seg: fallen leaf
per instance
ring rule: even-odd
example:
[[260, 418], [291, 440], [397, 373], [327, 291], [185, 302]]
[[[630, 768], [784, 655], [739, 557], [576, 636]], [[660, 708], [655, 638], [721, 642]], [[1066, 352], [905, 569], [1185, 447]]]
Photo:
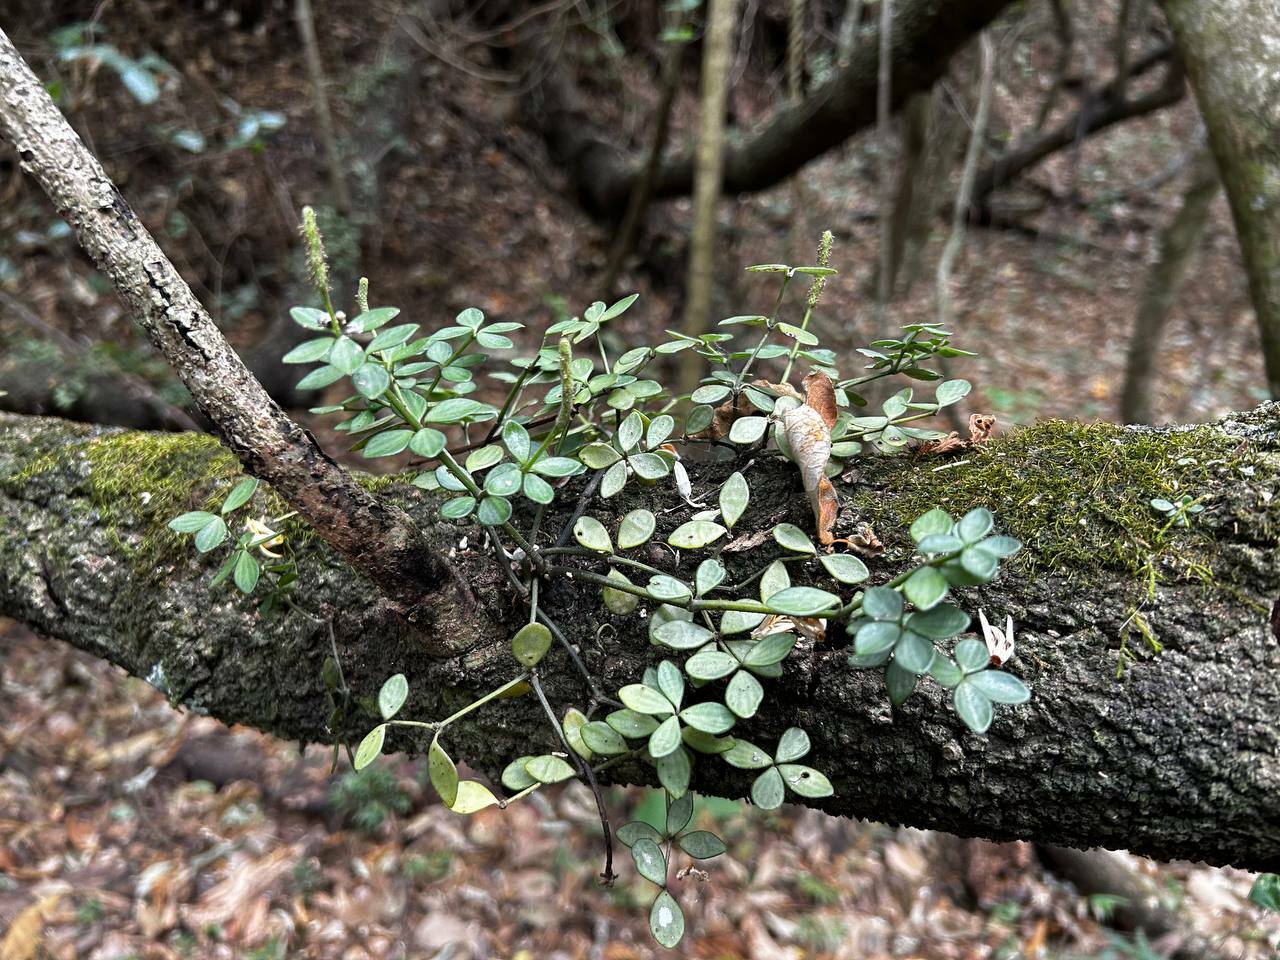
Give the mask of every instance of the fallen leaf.
[[36, 956], [43, 938], [44, 923], [61, 899], [62, 893], [56, 893], [33, 903], [20, 912], [13, 921], [0, 944], [0, 960], [31, 960]]
[[982, 414], [971, 414], [969, 419], [970, 443], [976, 444], [988, 442], [998, 421], [994, 415]]

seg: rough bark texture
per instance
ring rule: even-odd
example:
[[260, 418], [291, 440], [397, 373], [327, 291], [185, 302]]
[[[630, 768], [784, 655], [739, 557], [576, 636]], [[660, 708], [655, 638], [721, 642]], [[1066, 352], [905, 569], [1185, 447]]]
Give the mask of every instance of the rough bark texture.
[[1164, 8], [1186, 65], [1230, 202], [1261, 335], [1270, 396], [1280, 398], [1280, 0], [1165, 0]]
[[[810, 91], [802, 102], [782, 109], [769, 122], [726, 151], [723, 190], [727, 194], [764, 190], [782, 181], [830, 149], [842, 143], [875, 121], [879, 49], [878, 32], [851, 52], [849, 61], [826, 83]], [[531, 93], [531, 109], [543, 131], [551, 153], [577, 186], [584, 204], [595, 213], [617, 217], [624, 208], [640, 164], [617, 150], [591, 123], [592, 114], [563, 73], [556, 72]], [[893, 109], [899, 109], [913, 93], [927, 91], [944, 72], [952, 56], [1009, 5], [1012, 0], [904, 0], [894, 12], [891, 61]], [[663, 164], [655, 180], [654, 199], [688, 195], [693, 188], [695, 157], [687, 151]]]
[[[683, 327], [686, 332], [695, 335], [709, 327], [713, 289], [719, 202], [722, 186], [725, 115], [733, 56], [733, 40], [736, 30], [737, 0], [714, 0], [706, 5], [706, 25], [701, 68], [700, 105], [687, 288]], [[682, 390], [690, 393], [697, 381], [697, 372], [684, 363], [681, 371], [691, 371], [691, 385], [681, 384]]]
[[80, 243], [182, 380], [198, 406], [250, 472], [267, 481], [360, 571], [377, 579], [410, 615], [447, 576], [441, 558], [426, 549], [410, 518], [398, 508], [383, 503], [359, 485], [318, 446], [306, 430], [289, 419], [248, 370], [101, 167], [57, 109], [49, 95], [6, 36], [0, 30], [0, 136], [14, 146], [22, 169], [36, 180], [77, 235]]
[[[837, 794], [819, 805], [834, 812], [1000, 839], [1032, 838], [1061, 845], [1123, 847], [1161, 858], [1185, 857], [1275, 871], [1280, 865], [1280, 613], [1279, 498], [1274, 495], [1280, 467], [1279, 404], [1211, 426], [1160, 431], [1050, 422], [1010, 435], [952, 461], [879, 458], [861, 462], [840, 491], [843, 507], [838, 533], [869, 522], [889, 549], [869, 565], [879, 583], [909, 562], [902, 524], [936, 503], [956, 512], [983, 502], [1029, 547], [997, 583], [959, 598], [968, 610], [1015, 618], [1019, 651], [1011, 667], [1035, 690], [1030, 704], [1001, 710], [987, 737], [967, 734], [931, 682], [898, 711], [889, 707], [879, 674], [847, 667], [848, 637], [836, 628], [822, 645], [793, 654], [782, 679], [768, 684], [766, 706], [741, 734], [764, 746], [792, 723], [812, 732], [814, 764], [831, 775]], [[166, 689], [174, 703], [291, 738], [329, 739], [320, 667], [330, 648], [325, 624], [299, 612], [260, 620], [253, 600], [207, 583], [220, 557], [201, 558], [165, 530], [166, 519], [225, 491], [235, 479], [236, 463], [207, 436], [135, 433], [8, 416], [0, 418], [0, 612], [99, 655]], [[406, 672], [413, 691], [406, 716], [435, 719], [517, 673], [506, 640], [526, 615], [479, 545], [482, 531], [437, 521], [432, 498], [377, 481], [412, 512], [437, 548], [451, 552], [480, 600], [476, 613], [438, 608], [434, 651], [387, 612], [367, 583], [301, 526], [288, 529], [303, 572], [298, 604], [334, 618], [339, 656], [354, 697], [339, 734], [353, 740], [374, 724], [372, 700], [388, 674]], [[561, 580], [545, 585], [542, 598], [607, 691], [633, 680], [661, 654], [647, 640], [645, 617], [606, 615], [595, 588]], [[531, 697], [481, 710], [447, 735], [452, 754], [492, 774], [512, 758], [555, 744]], [[812, 523], [794, 466], [767, 458], [741, 465], [752, 486], [751, 507], [734, 530], [737, 536], [779, 522]], [[588, 511], [616, 529], [616, 516], [642, 503], [658, 513], [661, 539], [692, 512], [664, 482], [591, 503]], [[1158, 534], [1163, 520], [1145, 504], [1150, 496], [1169, 495], [1175, 485], [1207, 499], [1191, 530]], [[582, 682], [558, 647], [540, 669], [557, 710], [586, 701]], [[706, 792], [739, 796], [750, 781], [719, 762], [701, 761], [696, 782]], [[768, 538], [750, 550], [721, 554], [735, 582], [779, 553]], [[712, 496], [732, 464], [694, 464], [695, 496]], [[1142, 654], [1135, 610], [1163, 644], [1162, 655]], [[639, 558], [673, 570], [673, 553], [656, 547]], [[1116, 679], [1117, 648], [1123, 643], [1139, 657]], [[543, 529], [558, 531], [570, 506], [557, 506]], [[1157, 574], [1153, 598], [1146, 598], [1146, 557]], [[638, 768], [610, 771], [620, 779], [645, 777]], [[683, 556], [685, 573], [705, 554]], [[573, 486], [556, 503], [576, 503]]]

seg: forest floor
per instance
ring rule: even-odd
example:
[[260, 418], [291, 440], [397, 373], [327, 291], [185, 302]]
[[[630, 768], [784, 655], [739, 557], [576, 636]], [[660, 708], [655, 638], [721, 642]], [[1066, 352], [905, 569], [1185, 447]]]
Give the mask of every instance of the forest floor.
[[[612, 891], [599, 888], [600, 842], [592, 803], [575, 787], [511, 810], [458, 818], [435, 802], [419, 762], [390, 760], [365, 776], [329, 772], [329, 755], [172, 710], [150, 685], [0, 620], [0, 924], [45, 937], [45, 956], [105, 960], [128, 958], [438, 957], [442, 960], [618, 960], [657, 956], [645, 928], [650, 887], [627, 867]], [[327, 199], [302, 61], [283, 19], [255, 31], [226, 30], [215, 17], [170, 14], [159, 0], [139, 0], [102, 12], [103, 37], [135, 55], [157, 50], [174, 68], [157, 103], [142, 109], [109, 71], [60, 57], [36, 16], [13, 39], [63, 92], [65, 107], [232, 340], [248, 347], [302, 285], [294, 224], [299, 206]], [[1141, 946], [1097, 923], [1108, 904], [1079, 897], [1042, 869], [1026, 844], [995, 845], [783, 808], [777, 815], [709, 799], [698, 812], [728, 839], [731, 852], [681, 891], [691, 928], [680, 955], [708, 960], [1072, 958], [1151, 960]], [[512, 102], [419, 52], [426, 65], [396, 148], [406, 155], [387, 175], [363, 245], [376, 302], [401, 305], [408, 318], [441, 324], [466, 305], [536, 328], [587, 305], [607, 250], [608, 234], [581, 212], [535, 137], [511, 123]], [[1042, 237], [973, 229], [954, 277], [957, 342], [982, 354], [956, 370], [976, 383], [972, 405], [1011, 425], [1046, 417], [1114, 418], [1134, 305], [1182, 180], [1081, 209], [1048, 210], [1033, 219]], [[876, 255], [875, 145], [865, 136], [805, 169], [803, 194], [788, 185], [723, 204], [719, 316], [766, 309], [773, 291], [739, 269], [754, 262], [806, 261], [821, 229], [835, 230], [837, 268], [814, 326], [852, 372], [857, 345], [891, 330], [876, 324], [867, 291]], [[44, 199], [14, 169], [0, 184], [0, 294], [0, 364], [43, 365], [56, 330], [92, 345], [93, 363], [123, 366], [180, 395]], [[1197, 421], [1258, 402], [1261, 362], [1229, 214], [1220, 198], [1162, 345], [1155, 406], [1160, 420]], [[1177, 160], [1195, 141], [1196, 111], [1187, 102], [1059, 155], [1032, 176], [1061, 195], [1077, 182], [1094, 195], [1124, 193]], [[1274, 957], [1280, 925], [1246, 900], [1252, 877], [1237, 871], [1136, 861], [1192, 926], [1239, 958]], [[358, 92], [398, 68], [369, 37], [392, 35], [395, 3], [372, 2], [326, 25], [340, 129], [353, 122]], [[678, 322], [687, 201], [655, 209], [654, 269], [623, 278], [643, 295], [618, 331], [622, 347]], [[934, 318], [932, 269], [947, 228], [936, 218], [912, 290], [890, 311], [893, 325]], [[639, 142], [655, 93], [639, 82], [627, 108], [602, 98], [601, 119]], [[770, 100], [738, 93], [733, 109], [744, 126], [768, 113]], [[615, 790], [611, 808], [655, 811], [652, 794]], [[71, 405], [84, 370], [60, 365], [57, 396]], [[1028, 107], [1002, 85], [996, 111], [1013, 124]], [[677, 110], [675, 139], [681, 142], [697, 112], [685, 97]], [[600, 72], [616, 80], [648, 66], [605, 61]], [[274, 128], [239, 142], [251, 116]]]
[[[0, 621], [0, 915], [30, 948], [18, 960], [183, 960], [187, 958], [521, 960], [639, 960], [674, 955], [653, 947], [645, 919], [654, 888], [625, 863], [613, 889], [603, 889], [599, 822], [589, 792], [577, 786], [533, 795], [533, 802], [462, 818], [443, 807], [427, 785], [424, 762], [391, 758], [354, 775], [344, 760], [331, 776], [329, 750], [287, 743], [172, 709], [155, 689], [92, 657]], [[1102, 897], [1084, 898], [1042, 868], [1029, 845], [992, 843], [838, 818], [791, 806], [769, 814], [736, 802], [702, 799], [694, 816], [726, 838], [729, 854], [704, 864], [709, 876], [676, 883], [690, 930], [677, 955], [702, 960], [1157, 960], [1174, 942], [1144, 945], [1097, 922], [1109, 905]], [[1252, 876], [1241, 871], [1131, 859], [1192, 929], [1219, 942], [1224, 958], [1274, 958], [1280, 919], [1247, 901]], [[662, 804], [653, 791], [610, 789], [610, 811], [654, 820]]]

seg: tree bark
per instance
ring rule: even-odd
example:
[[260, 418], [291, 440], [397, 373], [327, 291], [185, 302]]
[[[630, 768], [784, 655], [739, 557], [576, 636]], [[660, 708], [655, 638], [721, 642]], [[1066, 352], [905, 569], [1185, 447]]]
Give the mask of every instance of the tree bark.
[[356, 484], [347, 472], [320, 449], [312, 436], [279, 408], [249, 371], [102, 168], [58, 110], [44, 87], [0, 30], [0, 137], [14, 145], [21, 168], [35, 179], [76, 233], [80, 243], [186, 386], [198, 407], [252, 474], [267, 481], [360, 571], [379, 582], [407, 616], [413, 617], [448, 578], [448, 562], [426, 548], [408, 515]]
[[1192, 165], [1180, 209], [1161, 235], [1158, 259], [1149, 272], [1141, 298], [1130, 342], [1120, 408], [1121, 419], [1128, 423], [1152, 423], [1152, 383], [1160, 352], [1163, 333], [1208, 220], [1211, 207], [1221, 188], [1221, 179], [1212, 152], [1204, 146]]
[[[833, 147], [838, 146], [875, 121], [879, 50], [878, 31], [850, 53], [849, 61], [824, 84], [811, 90], [803, 102], [785, 107], [738, 146], [725, 149], [723, 192], [729, 194], [764, 190], [786, 179]], [[593, 125], [589, 106], [581, 101], [567, 76], [552, 76], [530, 95], [534, 111], [553, 158], [569, 175], [586, 207], [598, 215], [616, 217], [624, 209], [641, 162], [618, 151]], [[913, 93], [928, 90], [945, 71], [951, 56], [1013, 2], [1009, 0], [903, 0], [895, 13], [892, 39], [892, 107], [898, 110]], [[688, 195], [693, 189], [695, 154], [688, 151], [662, 164], [654, 185], [654, 200]]]
[[[968, 734], [930, 682], [899, 710], [890, 709], [879, 673], [847, 666], [848, 636], [836, 626], [824, 642], [794, 655], [743, 735], [764, 745], [795, 723], [813, 735], [812, 763], [831, 775], [837, 794], [816, 804], [829, 812], [1000, 839], [1029, 838], [1060, 845], [1124, 847], [1146, 855], [1277, 870], [1280, 858], [1280, 621], [1271, 620], [1280, 592], [1279, 404], [1209, 426], [1161, 430], [1048, 422], [995, 440], [952, 461], [871, 458], [859, 463], [857, 481], [840, 484], [842, 532], [868, 522], [886, 544], [887, 554], [869, 562], [876, 583], [904, 568], [911, 550], [903, 525], [935, 503], [955, 513], [984, 502], [1028, 548], [997, 582], [960, 598], [967, 610], [1016, 622], [1017, 654], [1011, 666], [1035, 691], [1030, 704], [1003, 710], [985, 738]], [[406, 485], [386, 491], [414, 515], [435, 549], [452, 551], [479, 600], [474, 614], [446, 607], [437, 613], [433, 651], [380, 604], [371, 586], [296, 520], [285, 528], [302, 572], [295, 603], [333, 619], [338, 655], [354, 698], [339, 731], [327, 730], [322, 664], [331, 649], [325, 622], [297, 611], [262, 619], [254, 599], [207, 585], [220, 557], [201, 558], [166, 530], [165, 521], [234, 483], [236, 466], [209, 436], [140, 433], [0, 415], [0, 612], [107, 659], [167, 690], [173, 703], [289, 738], [354, 741], [375, 723], [375, 694], [388, 675], [404, 671], [411, 685], [407, 717], [437, 718], [516, 674], [507, 639], [526, 618], [472, 527], [436, 521], [436, 500]], [[614, 691], [662, 655], [646, 640], [646, 618], [607, 615], [595, 587], [559, 579], [546, 583], [541, 598], [604, 689]], [[531, 697], [497, 702], [449, 730], [452, 754], [492, 774], [512, 759], [556, 743]], [[763, 530], [775, 522], [811, 523], [795, 467], [779, 459], [751, 466], [752, 503], [736, 531]], [[662, 539], [693, 510], [664, 484], [590, 504], [588, 511], [611, 527], [622, 513], [642, 503], [658, 514]], [[1162, 543], [1147, 497], [1166, 493], [1175, 482], [1207, 504], [1191, 528]], [[540, 670], [555, 708], [585, 704], [584, 684], [557, 647]], [[1116, 648], [1138, 609], [1163, 645], [1163, 654], [1138, 658], [1116, 679]], [[699, 762], [696, 787], [706, 793], [742, 796], [750, 778], [710, 760]], [[759, 569], [780, 551], [768, 539], [750, 550], [720, 554], [734, 582]], [[711, 495], [733, 464], [692, 464], [695, 498]], [[665, 569], [688, 569], [703, 558], [655, 549], [641, 558]], [[1157, 575], [1150, 600], [1140, 562], [1150, 551]], [[545, 529], [558, 530], [572, 506], [556, 506]], [[645, 778], [647, 767], [611, 769], [617, 779]], [[576, 486], [556, 501], [573, 505]]]
[[1280, 0], [1216, 0], [1212, 4], [1190, 0], [1165, 0], [1164, 6], [1209, 133], [1209, 138], [1230, 201], [1261, 336], [1268, 388], [1272, 397], [1280, 397]]
[[[719, 202], [722, 194], [723, 148], [725, 137], [725, 115], [736, 25], [737, 0], [709, 0], [706, 6], [706, 24], [701, 67], [700, 108], [686, 300], [683, 322], [684, 332], [695, 335], [708, 329], [713, 289]], [[691, 391], [698, 381], [695, 370], [690, 381], [680, 386]], [[681, 372], [690, 371], [689, 363], [682, 359]]]

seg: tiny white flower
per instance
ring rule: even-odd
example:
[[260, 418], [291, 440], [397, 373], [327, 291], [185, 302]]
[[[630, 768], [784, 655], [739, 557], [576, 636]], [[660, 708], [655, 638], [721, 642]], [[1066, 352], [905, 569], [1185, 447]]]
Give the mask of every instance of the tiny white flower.
[[993, 626], [989, 623], [983, 611], [979, 608], [979, 618], [984, 638], [993, 666], [1002, 666], [1013, 658], [1015, 649], [1014, 632], [1014, 627], [1011, 615], [1006, 617], [1006, 624], [1003, 630]]

